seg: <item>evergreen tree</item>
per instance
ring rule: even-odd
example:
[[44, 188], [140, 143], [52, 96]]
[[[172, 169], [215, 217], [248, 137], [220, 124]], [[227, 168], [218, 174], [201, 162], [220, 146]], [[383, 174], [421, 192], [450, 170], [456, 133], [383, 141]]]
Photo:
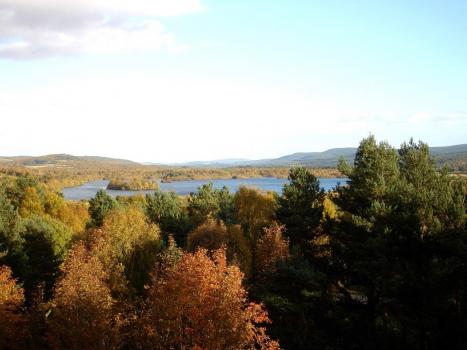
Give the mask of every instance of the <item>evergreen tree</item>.
[[91, 219], [91, 223], [90, 221], [91, 226], [97, 227], [101, 226], [106, 215], [110, 210], [116, 207], [117, 203], [111, 196], [109, 196], [105, 190], [99, 190], [96, 194], [96, 196], [89, 201], [89, 212]]
[[310, 171], [303, 167], [296, 167], [291, 169], [288, 178], [290, 183], [283, 186], [282, 194], [278, 199], [277, 219], [286, 226], [286, 233], [292, 244], [301, 245], [313, 240], [322, 217], [325, 193], [320, 187], [319, 181]]

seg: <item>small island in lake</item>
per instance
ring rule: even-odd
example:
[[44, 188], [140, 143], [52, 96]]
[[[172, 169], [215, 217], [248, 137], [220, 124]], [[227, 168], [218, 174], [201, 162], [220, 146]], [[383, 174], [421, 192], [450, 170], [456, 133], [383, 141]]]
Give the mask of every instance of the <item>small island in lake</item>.
[[134, 177], [136, 178], [126, 179], [117, 178], [111, 179], [107, 187], [108, 190], [122, 190], [129, 191], [150, 190], [155, 190], [159, 189], [159, 185], [157, 181], [149, 178], [144, 179]]

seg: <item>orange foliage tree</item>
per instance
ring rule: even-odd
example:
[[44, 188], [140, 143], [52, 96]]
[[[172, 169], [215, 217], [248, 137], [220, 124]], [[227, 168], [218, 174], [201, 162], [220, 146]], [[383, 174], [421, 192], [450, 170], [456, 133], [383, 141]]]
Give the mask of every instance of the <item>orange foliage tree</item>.
[[205, 248], [209, 250], [214, 250], [218, 249], [227, 244], [228, 238], [227, 229], [225, 225], [222, 221], [209, 218], [206, 222], [200, 225], [190, 232], [187, 238], [187, 248], [192, 251], [195, 251], [199, 247]]
[[286, 260], [289, 256], [289, 244], [288, 239], [284, 238], [285, 226], [276, 224], [278, 223], [273, 223], [272, 225], [264, 229], [264, 235], [257, 241], [256, 248], [256, 271], [260, 274], [275, 272], [277, 263], [282, 260]]
[[62, 269], [62, 278], [58, 281], [53, 298], [50, 303], [50, 314], [48, 318], [48, 342], [52, 349], [109, 349], [113, 347], [114, 333], [113, 323], [115, 319], [114, 314], [114, 301], [106, 282], [108, 277], [98, 257], [91, 253], [82, 242], [77, 242], [70, 251]]
[[21, 336], [22, 325], [21, 324], [24, 320], [21, 313], [21, 308], [24, 301], [24, 294], [22, 289], [17, 285], [16, 280], [12, 277], [12, 273], [10, 268], [6, 266], [0, 266], [0, 349], [9, 348], [7, 349], [14, 348], [18, 340]]
[[214, 252], [211, 258], [203, 248], [193, 253], [183, 253], [179, 261], [169, 267], [162, 273], [155, 274], [153, 284], [148, 293], [147, 307], [140, 321], [139, 329], [140, 333], [135, 339], [135, 347], [162, 349], [176, 348], [180, 349], [279, 349], [279, 344], [268, 337], [265, 331], [259, 324], [270, 322], [266, 312], [261, 305], [247, 302], [247, 294], [242, 284], [243, 275], [238, 267], [227, 264], [225, 250], [221, 249]]
[[225, 247], [227, 248], [227, 253], [228, 261], [237, 264], [246, 275], [249, 275], [251, 271], [251, 265], [252, 259], [250, 247], [246, 238], [240, 225], [233, 225], [227, 226], [220, 220], [216, 220], [209, 218], [206, 222], [193, 230], [187, 237], [187, 247], [190, 251], [194, 251], [198, 248], [204, 248], [209, 251], [213, 251]]

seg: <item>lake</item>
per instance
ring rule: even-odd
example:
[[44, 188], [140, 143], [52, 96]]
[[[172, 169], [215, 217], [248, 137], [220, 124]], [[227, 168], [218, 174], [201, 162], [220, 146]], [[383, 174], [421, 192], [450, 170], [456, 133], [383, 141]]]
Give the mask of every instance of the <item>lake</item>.
[[[215, 189], [220, 189], [224, 186], [227, 186], [231, 192], [236, 192], [240, 186], [245, 186], [254, 187], [264, 191], [274, 191], [281, 194], [283, 184], [289, 183], [287, 179], [269, 178], [251, 178], [249, 179], [227, 179], [205, 180], [198, 180], [176, 181], [169, 183], [160, 183], [160, 190], [168, 192], [172, 191], [180, 195], [187, 195], [192, 192], [196, 192], [199, 187], [210, 182], [212, 183]], [[153, 193], [155, 190], [138, 191], [106, 190], [109, 180], [98, 180], [89, 182], [80, 186], [64, 188], [62, 192], [65, 199], [72, 200], [86, 200], [94, 197], [97, 192], [101, 189], [105, 189], [107, 193], [114, 197], [119, 196], [131, 196], [137, 194]], [[338, 185], [346, 182], [346, 178], [320, 178], [320, 186], [327, 191], [332, 189]]]

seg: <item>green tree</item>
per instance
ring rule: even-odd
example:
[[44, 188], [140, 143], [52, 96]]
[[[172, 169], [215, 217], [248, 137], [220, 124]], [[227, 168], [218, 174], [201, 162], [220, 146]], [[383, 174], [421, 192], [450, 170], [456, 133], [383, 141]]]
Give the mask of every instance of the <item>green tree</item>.
[[152, 222], [158, 225], [165, 236], [172, 234], [176, 241], [183, 244], [186, 238], [186, 235], [189, 229], [189, 219], [183, 207], [181, 199], [173, 192], [167, 192], [157, 191], [153, 194], [146, 194], [146, 214]]
[[[465, 279], [455, 281], [453, 270], [464, 269], [464, 264], [458, 265], [464, 254], [453, 248], [453, 242], [462, 248], [466, 241], [464, 196], [457, 192], [454, 180], [444, 172], [437, 171], [429, 154], [427, 144], [411, 142], [403, 144], [398, 152], [386, 143], [377, 144], [373, 136], [361, 141], [353, 167], [341, 167], [343, 173], [349, 177], [348, 185], [339, 188], [335, 201], [343, 212], [328, 229], [331, 235], [331, 273], [334, 278], [335, 298], [342, 313], [334, 321], [340, 325], [342, 334], [347, 334], [346, 342], [351, 345], [366, 344], [370, 347], [387, 348], [400, 347], [421, 349], [435, 347], [443, 336], [437, 325], [453, 319], [462, 320], [465, 316], [465, 310], [459, 307], [457, 312], [449, 312], [453, 300], [460, 305], [465, 296]], [[342, 317], [353, 321], [346, 324], [341, 322]]]
[[47, 217], [33, 216], [22, 220], [22, 230], [21, 234], [24, 241], [23, 246], [23, 251], [27, 258], [27, 263], [26, 272], [24, 278], [24, 285], [27, 297], [29, 298], [36, 287], [41, 283], [45, 283], [44, 290], [46, 297], [50, 296], [51, 292], [59, 271], [59, 267], [65, 256], [70, 246], [73, 234], [71, 229], [59, 221]]
[[290, 170], [289, 177], [290, 183], [283, 186], [282, 194], [278, 199], [277, 219], [286, 226], [286, 233], [292, 244], [303, 246], [305, 242], [310, 242], [315, 238], [316, 232], [323, 214], [323, 203], [325, 196], [325, 192], [320, 187], [319, 181], [310, 171], [303, 167], [295, 167]]
[[20, 220], [19, 216], [13, 205], [5, 193], [6, 185], [2, 184], [0, 187], [0, 265], [4, 264], [11, 267], [15, 276], [23, 278], [26, 271], [27, 257], [24, 253], [23, 248], [24, 241], [21, 235]]
[[233, 222], [233, 209], [234, 211], [233, 197], [229, 192], [228, 188], [224, 186], [221, 190], [214, 189], [211, 182], [200, 187], [197, 193], [191, 193], [188, 199], [188, 211], [194, 225], [196, 226], [202, 223], [209, 217], [210, 217], [222, 220], [227, 223]]
[[111, 196], [109, 196], [105, 190], [99, 190], [96, 194], [96, 196], [89, 201], [89, 212], [91, 219], [91, 226], [97, 227], [101, 226], [106, 215], [110, 210], [116, 207], [117, 203]]

